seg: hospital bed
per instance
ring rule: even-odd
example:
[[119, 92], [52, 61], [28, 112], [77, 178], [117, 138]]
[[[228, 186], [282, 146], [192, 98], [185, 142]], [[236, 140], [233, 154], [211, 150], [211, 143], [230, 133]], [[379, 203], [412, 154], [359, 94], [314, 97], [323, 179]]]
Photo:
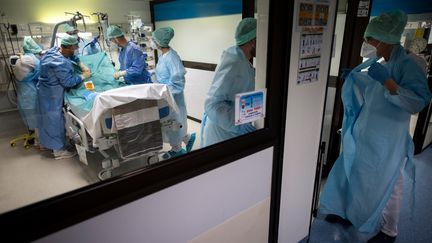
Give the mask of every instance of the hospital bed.
[[162, 151], [163, 145], [163, 131], [169, 129], [175, 130], [180, 128], [181, 124], [172, 118], [171, 114], [179, 110], [167, 86], [162, 84], [126, 85], [113, 79], [114, 68], [104, 52], [93, 55], [81, 57], [81, 61], [85, 63], [92, 71], [91, 81], [94, 87], [93, 92], [87, 89], [84, 83], [65, 92], [65, 106], [64, 110], [67, 135], [74, 143], [79, 155], [80, 161], [88, 165], [87, 153], [99, 153], [103, 156], [102, 169], [98, 174], [100, 180], [111, 178], [113, 169], [118, 167], [125, 162], [138, 158], [146, 160], [148, 164], [159, 162], [159, 155]]

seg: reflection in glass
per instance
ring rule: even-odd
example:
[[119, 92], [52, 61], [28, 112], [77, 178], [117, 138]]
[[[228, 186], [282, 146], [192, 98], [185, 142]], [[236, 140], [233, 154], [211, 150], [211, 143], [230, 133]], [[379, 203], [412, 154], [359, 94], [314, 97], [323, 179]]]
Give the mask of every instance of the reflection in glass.
[[[50, 23], [40, 23], [38, 18], [32, 15], [23, 18], [31, 23], [20, 29], [18, 33], [9, 33], [10, 39], [1, 43], [3, 57], [13, 56], [8, 64], [10, 76], [5, 78], [9, 83], [10, 90], [1, 90], [9, 97], [7, 106], [0, 115], [4, 128], [0, 136], [2, 144], [3, 166], [0, 176], [2, 180], [2, 199], [0, 212], [4, 212], [93, 183], [120, 175], [162, 161], [162, 152], [167, 151], [163, 143], [162, 134], [168, 130], [179, 130], [183, 125], [172, 115], [179, 110], [172, 93], [165, 85], [159, 84], [135, 86], [131, 85], [151, 82], [154, 77], [155, 53], [149, 43], [153, 27], [142, 23], [149, 23], [150, 15], [148, 3], [129, 8], [142, 10], [140, 16], [122, 15], [96, 12], [84, 13], [79, 12], [71, 13]], [[118, 23], [119, 29], [118, 34], [108, 31], [108, 23]], [[64, 16], [64, 11], [60, 5], [52, 7], [58, 11], [50, 14]], [[21, 139], [13, 140], [28, 131], [23, 144]], [[15, 82], [18, 99], [14, 97], [12, 86]], [[16, 7], [11, 3], [8, 10], [13, 15]], [[9, 16], [11, 20], [19, 21], [16, 16]]]
[[256, 56], [256, 19], [252, 18], [245, 18], [238, 24], [235, 35], [236, 45], [229, 48], [223, 52], [220, 63], [216, 69], [215, 76], [205, 101], [205, 111], [202, 124], [202, 147], [207, 146], [235, 137], [254, 131], [256, 128], [250, 123], [236, 125], [235, 120], [236, 94], [253, 91], [255, 88], [255, 69], [251, 64], [250, 60]]

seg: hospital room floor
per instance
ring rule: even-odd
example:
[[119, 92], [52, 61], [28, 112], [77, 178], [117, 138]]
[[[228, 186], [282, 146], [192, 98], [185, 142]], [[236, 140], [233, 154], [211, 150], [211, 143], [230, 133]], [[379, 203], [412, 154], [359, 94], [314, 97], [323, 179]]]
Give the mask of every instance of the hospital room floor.
[[[415, 156], [414, 162], [416, 166], [415, 200], [414, 209], [411, 210], [408, 198], [413, 195], [409, 193], [413, 190], [413, 186], [410, 180], [405, 175], [404, 180], [404, 198], [401, 211], [399, 226], [399, 233], [395, 243], [432, 242], [432, 233], [431, 229], [432, 221], [432, 175], [432, 146], [430, 146], [420, 154]], [[323, 220], [324, 215], [319, 215], [312, 224], [311, 229], [311, 236], [308, 242], [306, 238], [300, 241], [300, 243], [331, 243], [335, 242], [342, 243], [364, 243], [375, 234], [364, 234], [360, 233], [351, 226], [343, 226], [339, 224], [332, 224]]]
[[[0, 113], [0, 120], [3, 128], [0, 131], [0, 153], [3, 157], [0, 161], [0, 214], [10, 210], [14, 209], [76, 189], [99, 181], [97, 174], [100, 163], [91, 161], [97, 157], [90, 156], [89, 167], [80, 162], [77, 156], [71, 159], [55, 160], [50, 151], [41, 151], [32, 146], [30, 149], [24, 149], [22, 143], [18, 143], [13, 149], [10, 145], [10, 140], [24, 134], [26, 130], [17, 110], [8, 112]], [[199, 133], [201, 124], [188, 119], [189, 132], [197, 132], [197, 138], [192, 150], [198, 149], [200, 138]], [[123, 172], [132, 170], [144, 164], [139, 161], [132, 161], [123, 165], [112, 173], [115, 175]], [[164, 144], [164, 150], [170, 147]]]

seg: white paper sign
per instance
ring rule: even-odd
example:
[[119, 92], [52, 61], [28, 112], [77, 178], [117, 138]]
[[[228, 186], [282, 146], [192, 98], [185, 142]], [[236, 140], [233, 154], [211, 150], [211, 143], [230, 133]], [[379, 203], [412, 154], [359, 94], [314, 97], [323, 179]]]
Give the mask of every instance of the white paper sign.
[[235, 101], [235, 125], [245, 124], [265, 117], [266, 97], [266, 89], [251, 92], [236, 94]]

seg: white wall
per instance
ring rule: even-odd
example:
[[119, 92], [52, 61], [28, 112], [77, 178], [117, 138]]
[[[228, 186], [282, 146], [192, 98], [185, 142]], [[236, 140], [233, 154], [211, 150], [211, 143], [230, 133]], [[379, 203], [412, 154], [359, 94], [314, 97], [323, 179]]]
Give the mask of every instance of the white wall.
[[237, 243], [241, 242], [254, 243], [263, 243], [268, 241], [268, 233], [264, 230], [269, 228], [269, 220], [270, 197], [252, 207], [247, 209], [223, 223], [200, 235], [189, 242], [190, 243]]
[[[205, 63], [218, 64], [220, 60], [223, 50], [235, 44], [234, 35], [237, 24], [241, 21], [241, 13], [234, 15], [229, 15], [186, 19], [163, 21], [158, 21], [155, 23], [156, 29], [164, 27], [172, 27], [175, 32], [174, 38], [171, 40], [170, 45], [179, 54], [180, 58], [184, 61], [201, 62]], [[205, 98], [210, 87], [214, 76], [214, 72], [188, 68], [185, 78], [187, 83], [184, 90], [187, 107], [188, 115], [197, 119], [201, 120], [203, 115]]]
[[184, 93], [185, 97], [188, 115], [197, 119], [201, 120], [203, 116], [204, 110], [204, 102], [208, 91], [211, 85], [214, 75], [214, 71], [209, 71], [187, 68], [186, 67], [187, 72], [185, 77], [186, 81]]
[[165, 21], [158, 21], [155, 23], [156, 29], [169, 26], [173, 28], [175, 32], [175, 37], [170, 41], [170, 46], [177, 51], [182, 60], [188, 61], [218, 64], [223, 50], [235, 44], [234, 34], [237, 25], [241, 20], [241, 14], [237, 14], [235, 15], [229, 15], [209, 17], [185, 19]]
[[[145, 23], [149, 23], [151, 18], [150, 19], [149, 0], [124, 0], [120, 1], [116, 0], [103, 0], [95, 1], [77, 0], [73, 1], [61, 0], [45, 0], [41, 1], [27, 0], [0, 0], [0, 11], [5, 13], [8, 21], [13, 24], [23, 24], [40, 22], [45, 23], [56, 23], [70, 18], [70, 15], [66, 16], [64, 12], [74, 12], [79, 11], [85, 15], [91, 15], [91, 13], [98, 12], [108, 13], [109, 21], [113, 23], [124, 23], [128, 21], [126, 15], [139, 15]], [[97, 18], [92, 16], [89, 20], [86, 17], [86, 22], [96, 22]]]
[[[259, 206], [270, 197], [272, 167], [273, 147], [262, 151], [180, 183], [143, 198], [130, 203], [43, 238], [35, 242], [78, 242], [82, 243], [89, 242], [103, 242], [107, 243], [128, 242], [177, 243], [190, 241], [194, 238], [196, 243], [204, 233], [222, 226], [225, 222], [230, 225], [236, 217], [244, 217], [244, 211]], [[256, 226], [266, 225], [269, 208], [268, 202], [265, 207], [259, 207], [265, 213], [254, 213], [258, 217], [249, 218], [249, 224], [239, 228], [237, 232], [227, 228], [234, 239], [244, 239], [243, 243], [250, 243], [247, 239], [252, 238], [260, 239], [267, 238], [268, 227], [261, 228]], [[226, 235], [222, 229], [219, 234]], [[246, 233], [249, 237], [240, 237]]]
[[[287, 113], [282, 180], [280, 213], [279, 232], [279, 241], [284, 243], [297, 242], [307, 236], [311, 214], [310, 210], [311, 208], [315, 174], [321, 130], [321, 123], [324, 110], [324, 101], [326, 89], [328, 73], [329, 61], [331, 53], [331, 41], [333, 34], [333, 25], [335, 14], [335, 5], [336, 1], [328, 1], [331, 5], [328, 23], [329, 27], [324, 33], [324, 40], [322, 51], [319, 78], [318, 82], [302, 85], [296, 85], [297, 77], [300, 33], [295, 27], [293, 31], [290, 62], [291, 62], [290, 70], [287, 107]], [[295, 13], [294, 18], [299, 14]]]

